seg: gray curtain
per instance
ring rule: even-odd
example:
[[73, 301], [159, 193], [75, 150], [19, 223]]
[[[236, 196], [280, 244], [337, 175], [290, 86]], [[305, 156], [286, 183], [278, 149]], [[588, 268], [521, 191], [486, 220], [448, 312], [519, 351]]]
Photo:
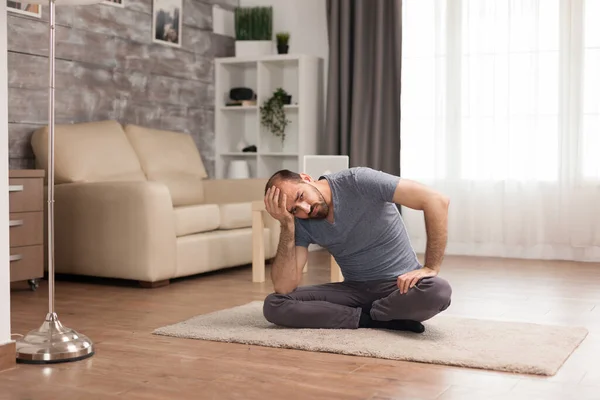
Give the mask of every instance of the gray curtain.
[[321, 139], [319, 150], [321, 154], [349, 155], [351, 166], [367, 166], [400, 176], [400, 104], [401, 82], [401, 0], [327, 0], [327, 14], [329, 45], [329, 58], [325, 131]]

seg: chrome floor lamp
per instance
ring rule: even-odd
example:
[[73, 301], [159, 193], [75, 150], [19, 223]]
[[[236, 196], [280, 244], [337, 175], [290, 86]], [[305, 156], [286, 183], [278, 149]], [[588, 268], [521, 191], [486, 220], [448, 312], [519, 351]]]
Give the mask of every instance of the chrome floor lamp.
[[94, 354], [94, 345], [88, 337], [62, 325], [55, 310], [54, 299], [54, 194], [54, 142], [55, 106], [54, 102], [55, 76], [55, 6], [67, 6], [88, 5], [98, 3], [102, 0], [27, 0], [29, 4], [49, 5], [49, 34], [50, 38], [49, 47], [49, 101], [48, 114], [49, 121], [47, 182], [48, 194], [48, 225], [47, 229], [49, 297], [49, 311], [44, 321], [40, 327], [29, 332], [16, 342], [16, 357], [18, 362], [41, 364], [75, 361], [87, 358]]

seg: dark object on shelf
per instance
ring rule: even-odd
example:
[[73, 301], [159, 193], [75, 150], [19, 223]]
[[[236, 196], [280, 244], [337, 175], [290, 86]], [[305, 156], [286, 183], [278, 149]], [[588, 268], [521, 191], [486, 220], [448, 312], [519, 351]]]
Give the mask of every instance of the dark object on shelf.
[[257, 152], [257, 148], [256, 145], [251, 145], [242, 149], [242, 152]]
[[230, 99], [236, 101], [252, 100], [255, 98], [255, 94], [253, 90], [249, 88], [243, 87], [237, 87], [231, 89], [229, 95]]
[[291, 95], [283, 95], [282, 98], [283, 104], [288, 105], [292, 104], [291, 103], [292, 97]]
[[277, 45], [277, 49], [279, 54], [288, 54], [289, 46], [290, 45]]

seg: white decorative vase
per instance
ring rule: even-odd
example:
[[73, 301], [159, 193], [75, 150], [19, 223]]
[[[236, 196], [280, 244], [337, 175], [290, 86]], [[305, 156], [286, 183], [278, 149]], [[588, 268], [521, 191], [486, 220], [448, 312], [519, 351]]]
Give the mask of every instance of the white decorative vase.
[[269, 55], [273, 54], [273, 41], [269, 41], [265, 40], [261, 41], [243, 40], [239, 40], [235, 42], [235, 51], [236, 57], [240, 57]]
[[250, 176], [249, 166], [247, 161], [243, 160], [232, 160], [229, 165], [228, 177], [231, 179], [248, 179]]

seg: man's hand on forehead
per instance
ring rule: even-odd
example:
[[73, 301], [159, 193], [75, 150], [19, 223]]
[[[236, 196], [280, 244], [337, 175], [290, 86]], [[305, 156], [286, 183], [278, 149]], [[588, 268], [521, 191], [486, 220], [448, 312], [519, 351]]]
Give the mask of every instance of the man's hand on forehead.
[[286, 207], [287, 199], [286, 195], [276, 186], [272, 186], [267, 190], [267, 194], [265, 196], [265, 206], [267, 211], [272, 217], [276, 219], [282, 223], [293, 223], [293, 216]]

